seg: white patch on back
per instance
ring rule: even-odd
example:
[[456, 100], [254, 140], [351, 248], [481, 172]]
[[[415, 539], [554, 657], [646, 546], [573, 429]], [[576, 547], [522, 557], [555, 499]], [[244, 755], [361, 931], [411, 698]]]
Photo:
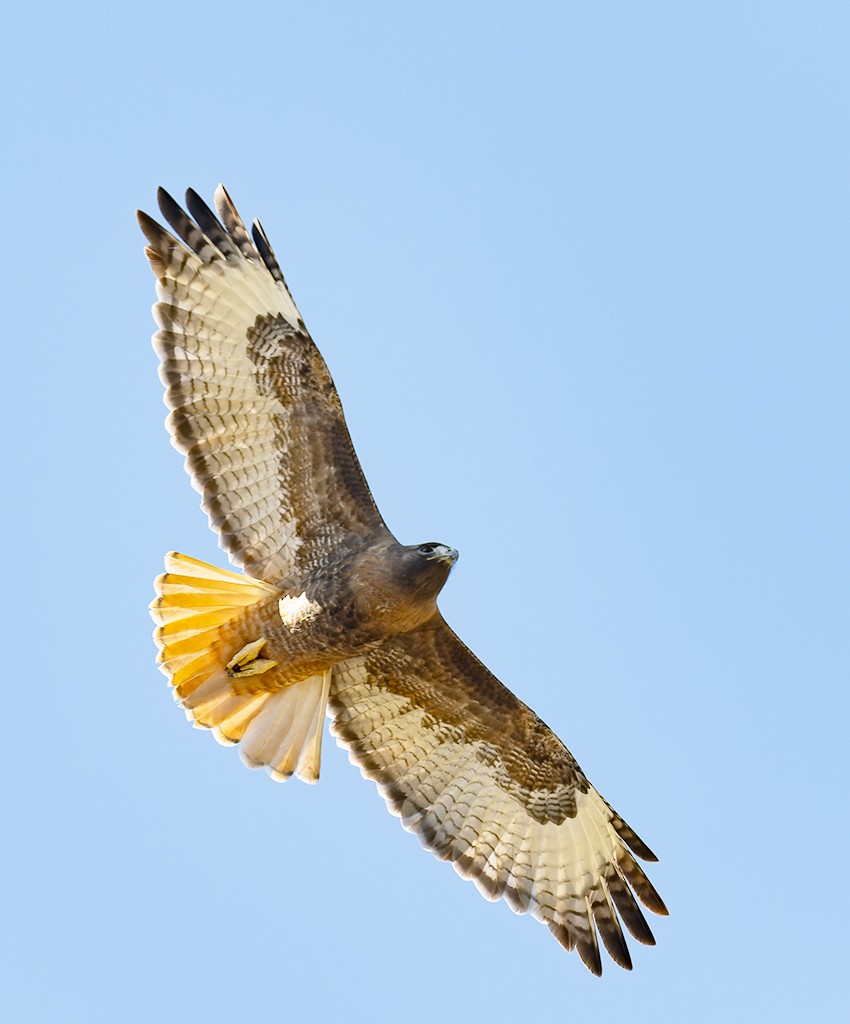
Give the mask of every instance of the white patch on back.
[[311, 601], [305, 593], [295, 597], [287, 595], [279, 600], [279, 611], [282, 622], [291, 632], [296, 632], [313, 620], [322, 612], [322, 608], [317, 602]]

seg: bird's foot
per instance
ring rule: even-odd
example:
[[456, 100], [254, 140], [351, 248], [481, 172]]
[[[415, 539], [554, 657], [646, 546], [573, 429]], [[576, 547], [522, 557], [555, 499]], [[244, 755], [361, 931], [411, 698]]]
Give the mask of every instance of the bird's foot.
[[259, 655], [267, 641], [265, 637], [260, 638], [244, 646], [226, 665], [227, 674], [232, 677], [239, 678], [260, 675], [276, 667], [279, 662], [269, 659], [260, 658]]

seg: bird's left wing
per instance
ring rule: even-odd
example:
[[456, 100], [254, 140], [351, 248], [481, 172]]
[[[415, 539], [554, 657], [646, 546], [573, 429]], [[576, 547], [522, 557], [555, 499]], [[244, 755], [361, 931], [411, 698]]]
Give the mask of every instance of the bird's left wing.
[[335, 666], [330, 695], [333, 732], [365, 776], [377, 782], [389, 808], [439, 858], [450, 861], [461, 876], [472, 879], [487, 899], [504, 898], [516, 913], [528, 912], [545, 923], [566, 949], [576, 948], [591, 972], [602, 973], [597, 931], [613, 959], [624, 968], [632, 967], [619, 919], [640, 943], [655, 943], [635, 896], [650, 910], [666, 915], [664, 904], [634, 858], [657, 859], [589, 783], [574, 758], [550, 729], [487, 670], [441, 619], [431, 627], [390, 640], [375, 651]]
[[140, 211], [139, 222], [149, 242], [145, 251], [157, 280], [158, 301], [153, 313], [161, 329], [153, 336], [170, 413], [167, 421], [175, 446], [186, 455], [186, 465], [211, 522], [231, 560], [255, 577], [276, 584], [291, 576], [304, 577], [330, 553], [386, 530], [370, 492], [349, 436], [337, 391], [321, 355], [308, 334], [260, 223], [249, 233], [222, 185], [215, 196], [217, 216], [192, 189], [186, 193], [187, 213], [161, 188], [158, 195], [160, 208], [174, 235]]

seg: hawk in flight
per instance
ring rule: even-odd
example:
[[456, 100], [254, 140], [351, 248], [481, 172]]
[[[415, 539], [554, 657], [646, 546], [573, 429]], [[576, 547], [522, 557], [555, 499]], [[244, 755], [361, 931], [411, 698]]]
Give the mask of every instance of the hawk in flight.
[[166, 422], [223, 548], [243, 573], [228, 572], [177, 553], [169, 554], [151, 606], [161, 666], [188, 717], [226, 744], [238, 744], [244, 761], [282, 781], [294, 774], [308, 783], [318, 779], [324, 716], [365, 777], [375, 780], [390, 809], [439, 858], [448, 861], [490, 900], [503, 898], [516, 913], [530, 912], [596, 974], [601, 973], [599, 936], [616, 964], [632, 967], [621, 923], [641, 943], [655, 943], [637, 900], [659, 915], [667, 909], [635, 859], [655, 861], [653, 853], [590, 784], [575, 759], [549, 728], [490, 673], [444, 621], [435, 602], [458, 555], [445, 543], [400, 544], [383, 522], [356, 457], [333, 380], [294, 303], [266, 235], [257, 221], [249, 233], [223, 186], [215, 193], [216, 214], [190, 189], [184, 210], [162, 189], [158, 207], [172, 231], [139, 212], [159, 300], [152, 309], [159, 328], [153, 339], [170, 414]]

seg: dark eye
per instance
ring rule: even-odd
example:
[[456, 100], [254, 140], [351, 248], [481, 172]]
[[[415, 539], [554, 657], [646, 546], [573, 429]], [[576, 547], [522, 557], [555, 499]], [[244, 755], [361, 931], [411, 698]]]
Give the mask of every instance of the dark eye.
[[437, 546], [435, 543], [428, 543], [421, 545], [418, 549], [419, 552], [425, 554], [429, 554], [433, 552]]

